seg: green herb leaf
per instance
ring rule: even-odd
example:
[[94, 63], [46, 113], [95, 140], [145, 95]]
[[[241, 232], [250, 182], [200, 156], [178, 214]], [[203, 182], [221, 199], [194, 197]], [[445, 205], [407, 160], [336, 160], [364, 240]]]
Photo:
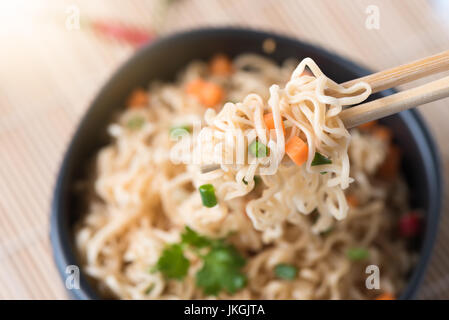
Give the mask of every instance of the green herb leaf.
[[181, 236], [182, 240], [182, 243], [190, 245], [197, 248], [202, 248], [211, 245], [211, 240], [210, 240], [206, 237], [200, 235], [196, 232], [187, 226], [186, 226], [184, 231]]
[[154, 283], [152, 284], [150, 284], [146, 289], [144, 293], [147, 295], [154, 289], [155, 285]]
[[332, 161], [321, 154], [317, 152], [315, 152], [314, 158], [311, 164], [311, 166], [316, 166], [320, 165], [331, 164], [332, 162]]
[[241, 272], [241, 268], [245, 265], [245, 260], [232, 245], [226, 244], [222, 241], [217, 241], [208, 253], [203, 257], [204, 263], [202, 268], [196, 273], [196, 282], [197, 286], [203, 288], [204, 293], [208, 295], [217, 295], [221, 290], [225, 290], [230, 293], [234, 293], [246, 285], [247, 279], [245, 275]]
[[145, 120], [143, 117], [139, 116], [136, 116], [134, 117], [129, 119], [126, 125], [129, 129], [136, 130], [141, 129], [145, 122]]
[[210, 295], [217, 295], [220, 291], [225, 290], [231, 294], [242, 288], [246, 285], [247, 279], [240, 269], [247, 263], [233, 245], [227, 243], [222, 239], [210, 239], [199, 234], [187, 226], [181, 236], [182, 240], [181, 243], [173, 244], [166, 247], [153, 270], [162, 272], [167, 278], [182, 279], [187, 273], [190, 264], [184, 255], [183, 250], [192, 249], [207, 248], [206, 252], [193, 251], [203, 262], [202, 268], [196, 274], [196, 283], [198, 287], [202, 288], [205, 294]]
[[159, 271], [165, 275], [168, 278], [176, 279], [180, 280], [186, 276], [190, 263], [188, 259], [184, 257], [182, 245], [178, 244], [173, 244], [168, 246], [163, 250], [162, 254], [157, 263], [154, 271]]
[[347, 250], [346, 254], [349, 259], [353, 261], [358, 261], [363, 260], [369, 257], [369, 251], [363, 248], [351, 248]]
[[274, 270], [277, 277], [282, 279], [291, 280], [295, 278], [297, 274], [297, 269], [295, 266], [287, 264], [279, 264], [275, 266], [275, 270]]
[[201, 196], [202, 202], [205, 207], [211, 208], [217, 205], [217, 201], [214, 188], [212, 184], [204, 184], [199, 187], [199, 191]]
[[254, 156], [258, 158], [265, 157], [268, 155], [268, 147], [266, 146], [262, 143], [257, 140], [255, 140], [250, 144], [249, 149], [250, 153]]

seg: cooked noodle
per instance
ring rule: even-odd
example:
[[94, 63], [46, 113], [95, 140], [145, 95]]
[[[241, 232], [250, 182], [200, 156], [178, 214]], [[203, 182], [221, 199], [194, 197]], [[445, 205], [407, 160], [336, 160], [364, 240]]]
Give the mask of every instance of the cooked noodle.
[[[232, 76], [213, 75], [205, 62], [191, 62], [174, 83], [153, 82], [148, 88], [149, 100], [145, 108], [129, 108], [108, 129], [113, 141], [100, 150], [96, 159], [96, 171], [91, 180], [85, 182], [84, 196], [88, 201], [88, 210], [76, 227], [76, 243], [86, 273], [95, 280], [102, 295], [128, 299], [196, 299], [209, 297], [195, 283], [195, 273], [201, 266], [201, 258], [186, 253], [191, 265], [183, 281], [166, 279], [160, 272], [148, 272], [156, 264], [165, 246], [178, 241], [185, 225], [210, 238], [226, 237], [247, 260], [244, 271], [248, 279], [246, 286], [232, 295], [223, 290], [216, 298], [249, 299], [363, 299], [375, 297], [381, 291], [366, 289], [366, 265], [379, 265], [381, 290], [397, 295], [403, 287], [406, 274], [413, 264], [413, 256], [406, 248], [406, 242], [394, 235], [398, 214], [408, 210], [406, 186], [400, 177], [389, 181], [378, 179], [375, 173], [387, 157], [388, 142], [374, 135], [355, 129], [349, 133], [338, 116], [343, 107], [363, 102], [371, 93], [370, 86], [363, 82], [346, 89], [326, 77], [311, 59], [305, 59], [296, 67], [295, 61], [286, 61], [281, 67], [260, 56], [246, 54], [234, 58]], [[198, 77], [219, 85], [225, 90], [224, 105], [221, 109], [205, 109], [200, 101], [185, 91], [186, 85]], [[298, 167], [285, 154], [286, 143], [295, 135], [307, 142], [308, 151], [306, 163]], [[214, 185], [218, 204], [211, 208], [204, 207], [197, 187], [207, 183]], [[202, 122], [202, 129], [175, 141], [169, 133], [173, 126]], [[249, 142], [256, 140], [270, 148], [268, 157], [237, 156], [240, 150], [247, 150]], [[295, 279], [288, 281], [277, 278], [272, 271], [280, 263], [292, 264], [299, 270]], [[369, 251], [369, 258], [362, 262], [349, 260], [344, 252], [353, 247], [362, 247]], [[332, 164], [312, 165], [316, 151], [332, 160]], [[269, 132], [262, 117], [267, 112], [272, 112], [275, 129]], [[199, 167], [217, 162], [221, 168], [202, 175]], [[135, 117], [143, 118], [143, 124], [137, 131], [126, 125]], [[358, 206], [348, 206], [347, 195], [357, 198]], [[287, 131], [284, 137], [282, 120]], [[258, 185], [255, 178], [262, 179]]]

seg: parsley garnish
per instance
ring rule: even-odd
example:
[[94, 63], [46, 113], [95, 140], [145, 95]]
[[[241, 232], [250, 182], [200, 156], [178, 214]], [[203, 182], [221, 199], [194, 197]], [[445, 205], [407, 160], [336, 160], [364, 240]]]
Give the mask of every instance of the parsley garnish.
[[277, 277], [282, 279], [291, 280], [295, 278], [297, 274], [297, 269], [296, 267], [292, 265], [282, 263], [275, 266], [275, 270], [274, 270]]
[[203, 266], [196, 274], [196, 282], [197, 286], [202, 288], [205, 294], [210, 295], [217, 295], [220, 291], [225, 290], [229, 293], [234, 293], [246, 285], [247, 278], [240, 270], [247, 263], [234, 246], [226, 242], [222, 239], [210, 239], [199, 234], [187, 226], [181, 236], [181, 242], [169, 245], [164, 250], [153, 270], [161, 272], [166, 277], [180, 280], [186, 276], [190, 265], [189, 261], [184, 255], [184, 251], [189, 249], [199, 257], [203, 262]]
[[182, 245], [178, 244], [173, 244], [168, 246], [163, 250], [162, 254], [157, 263], [155, 268], [153, 268], [153, 271], [159, 271], [163, 273], [167, 278], [171, 278], [181, 280], [187, 273], [190, 264], [189, 260], [185, 257], [183, 253], [183, 249]]
[[197, 286], [202, 287], [206, 295], [217, 295], [220, 291], [224, 289], [230, 293], [234, 293], [246, 285], [246, 276], [239, 270], [246, 264], [244, 259], [233, 246], [219, 241], [220, 242], [215, 243], [209, 252], [203, 257], [204, 263], [202, 268], [196, 273], [196, 282]]
[[211, 240], [205, 237], [200, 235], [193, 230], [187, 226], [186, 226], [184, 231], [181, 236], [182, 242], [183, 243], [188, 244], [194, 247], [198, 248], [202, 248], [211, 245]]

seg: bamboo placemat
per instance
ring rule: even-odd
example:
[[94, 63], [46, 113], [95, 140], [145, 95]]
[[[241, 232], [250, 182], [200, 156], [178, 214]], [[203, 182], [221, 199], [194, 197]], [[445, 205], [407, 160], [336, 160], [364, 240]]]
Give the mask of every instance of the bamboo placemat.
[[[236, 25], [280, 32], [317, 44], [376, 70], [380, 70], [448, 49], [449, 39], [449, 3], [444, 0], [425, 1], [421, 0], [396, 1], [372, 0], [306, 0], [302, 1], [236, 0], [172, 0], [168, 6], [160, 1], [81, 0], [37, 1], [2, 1], [0, 5], [0, 171], [0, 299], [66, 299], [67, 295], [53, 262], [49, 238], [49, 223], [50, 201], [56, 174], [64, 151], [79, 120], [100, 87], [115, 69], [133, 53], [134, 47], [126, 43], [101, 36], [82, 23], [79, 30], [67, 30], [65, 22], [73, 4], [79, 11], [82, 21], [99, 19], [121, 22], [154, 31], [161, 35], [199, 26]], [[446, 200], [436, 246], [425, 280], [419, 293], [420, 298], [449, 298], [449, 217]], [[419, 108], [437, 140], [445, 169], [445, 180], [449, 181], [448, 161], [449, 155], [448, 136], [449, 101], [445, 100]], [[379, 29], [366, 29], [367, 8], [373, 5], [379, 9]]]

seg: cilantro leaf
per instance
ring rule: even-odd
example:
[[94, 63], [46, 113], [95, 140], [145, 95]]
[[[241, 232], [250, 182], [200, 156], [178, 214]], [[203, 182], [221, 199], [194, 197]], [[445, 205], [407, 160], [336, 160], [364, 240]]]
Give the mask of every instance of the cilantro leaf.
[[190, 263], [188, 259], [184, 255], [182, 246], [179, 244], [173, 244], [166, 247], [163, 251], [156, 265], [155, 271], [159, 271], [164, 274], [167, 278], [171, 278], [180, 280], [186, 276]]
[[241, 268], [246, 264], [245, 260], [238, 252], [234, 246], [226, 244], [222, 241], [217, 241], [208, 253], [203, 257], [204, 263], [202, 268], [196, 273], [196, 282], [197, 286], [203, 288], [204, 293], [208, 295], [217, 295], [221, 290], [225, 290], [230, 293], [234, 293], [245, 286], [247, 279], [245, 275], [241, 272]]
[[[246, 285], [247, 278], [240, 270], [247, 263], [234, 246], [225, 242], [224, 239], [210, 239], [199, 234], [187, 226], [181, 236], [181, 242], [169, 245], [164, 249], [156, 265], [152, 270], [162, 272], [166, 277], [180, 280], [186, 276], [190, 263], [188, 259], [184, 256], [184, 250], [190, 250], [198, 256], [203, 262], [202, 268], [196, 273], [196, 285], [203, 289], [204, 293], [208, 295], [217, 295], [220, 291], [225, 290], [230, 293], [234, 293], [242, 288]], [[204, 252], [196, 249], [207, 248]]]
[[274, 270], [277, 277], [282, 279], [291, 280], [295, 278], [297, 274], [297, 269], [295, 266], [288, 264], [284, 264], [282, 263], [275, 266], [275, 270]]
[[211, 241], [207, 238], [198, 234], [198, 233], [193, 230], [187, 226], [186, 226], [184, 231], [181, 236], [182, 242], [183, 243], [188, 244], [194, 247], [201, 248], [211, 245]]

